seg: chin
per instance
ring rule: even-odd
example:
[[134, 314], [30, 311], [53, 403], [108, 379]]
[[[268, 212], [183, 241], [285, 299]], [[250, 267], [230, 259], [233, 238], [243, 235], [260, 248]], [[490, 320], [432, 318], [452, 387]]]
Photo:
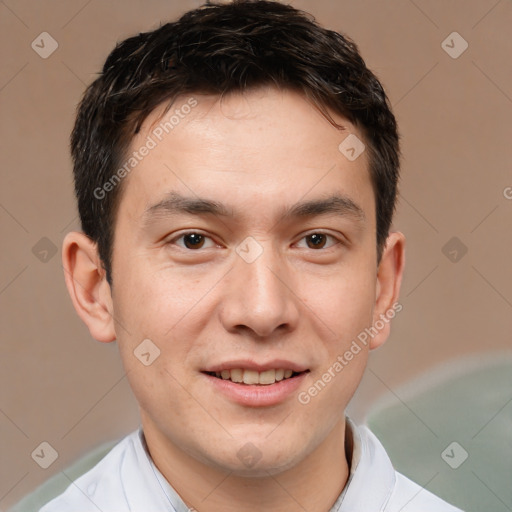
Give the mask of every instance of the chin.
[[256, 478], [279, 474], [295, 466], [305, 455], [290, 446], [286, 446], [286, 451], [283, 451], [283, 446], [278, 446], [270, 443], [245, 441], [233, 441], [233, 446], [237, 446], [235, 453], [231, 452], [231, 446], [228, 447], [229, 453], [217, 454], [219, 455], [211, 454], [207, 463], [221, 470], [230, 472], [235, 476]]

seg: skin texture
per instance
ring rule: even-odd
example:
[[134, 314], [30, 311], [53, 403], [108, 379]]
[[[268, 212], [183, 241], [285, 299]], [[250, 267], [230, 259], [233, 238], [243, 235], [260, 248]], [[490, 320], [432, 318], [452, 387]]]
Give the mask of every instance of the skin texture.
[[[390, 233], [381, 261], [377, 266], [375, 205], [366, 152], [351, 162], [337, 148], [349, 133], [364, 138], [348, 121], [333, 115], [346, 129], [336, 129], [299, 93], [264, 88], [220, 98], [194, 94], [198, 104], [161, 140], [125, 179], [115, 226], [112, 290], [107, 282], [95, 246], [82, 232], [68, 233], [62, 250], [66, 281], [74, 306], [95, 339], [104, 342], [117, 341], [130, 384], [139, 403], [145, 436], [154, 462], [188, 505], [201, 512], [218, 511], [328, 511], [346, 484], [349, 469], [344, 445], [345, 425], [344, 411], [362, 378], [369, 351], [383, 345], [389, 334], [389, 323], [307, 404], [300, 403], [297, 395], [315, 383], [362, 332], [389, 310], [398, 299], [404, 263], [404, 236], [399, 232]], [[310, 369], [298, 389], [274, 406], [254, 407], [242, 405], [219, 393], [201, 371], [209, 366], [240, 358], [262, 363], [278, 358], [294, 362]], [[173, 216], [162, 211], [145, 218], [145, 212], [171, 192], [223, 202], [234, 218], [210, 214]], [[281, 210], [300, 201], [324, 198], [337, 191], [360, 207], [365, 219], [349, 214], [331, 213], [308, 218], [280, 219]], [[151, 339], [161, 354], [147, 367], [133, 354], [143, 339]], [[150, 116], [132, 142], [132, 151], [141, 147], [160, 120], [161, 107]], [[247, 237], [254, 237], [263, 253], [249, 264], [235, 251]], [[250, 468], [238, 454], [248, 442], [260, 459]], [[197, 249], [183, 233], [191, 231], [207, 236]], [[327, 233], [317, 249], [308, 235]], [[177, 99], [172, 110], [186, 103], [186, 97]]]

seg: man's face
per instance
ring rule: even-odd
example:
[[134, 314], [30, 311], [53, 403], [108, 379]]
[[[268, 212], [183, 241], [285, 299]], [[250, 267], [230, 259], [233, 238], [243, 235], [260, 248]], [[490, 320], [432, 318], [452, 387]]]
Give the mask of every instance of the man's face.
[[[139, 402], [146, 436], [209, 465], [242, 474], [251, 474], [244, 455], [260, 458], [252, 472], [279, 471], [297, 464], [321, 445], [337, 425], [343, 424], [345, 408], [361, 380], [369, 349], [364, 348], [308, 401], [299, 399], [345, 353], [359, 333], [372, 324], [377, 285], [375, 201], [365, 152], [352, 162], [337, 147], [351, 133], [363, 137], [347, 120], [336, 118], [347, 129], [337, 130], [301, 95], [267, 88], [240, 95], [227, 95], [221, 103], [217, 97], [195, 95], [197, 106], [181, 110], [180, 122], [160, 140], [151, 133], [189, 98], [179, 99], [161, 120], [162, 108], [152, 114], [132, 143], [130, 153], [148, 144], [148, 134], [157, 143], [127, 176], [115, 226], [112, 302], [117, 340], [130, 383]], [[176, 193], [192, 201], [207, 200], [222, 207], [221, 214], [205, 206], [181, 210]], [[293, 210], [298, 203], [328, 200], [338, 197], [335, 207]], [[233, 382], [244, 378], [248, 382], [271, 382], [258, 384]]]

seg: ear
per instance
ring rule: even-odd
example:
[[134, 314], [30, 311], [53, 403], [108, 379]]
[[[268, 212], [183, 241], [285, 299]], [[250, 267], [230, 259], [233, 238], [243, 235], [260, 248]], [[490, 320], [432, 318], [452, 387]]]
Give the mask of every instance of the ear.
[[371, 350], [378, 348], [386, 341], [390, 333], [390, 329], [391, 319], [402, 309], [402, 305], [398, 301], [405, 262], [405, 238], [403, 234], [399, 232], [394, 232], [389, 234], [384, 248], [379, 266], [378, 265], [376, 288], [376, 300], [373, 315], [373, 328], [379, 332], [371, 339], [370, 346]]
[[106, 278], [106, 273], [101, 263], [96, 244], [88, 236], [81, 232], [69, 232], [63, 241], [62, 258], [66, 285], [76, 312], [89, 329], [92, 337], [101, 342], [110, 342], [116, 339], [113, 316], [113, 306], [110, 286]]

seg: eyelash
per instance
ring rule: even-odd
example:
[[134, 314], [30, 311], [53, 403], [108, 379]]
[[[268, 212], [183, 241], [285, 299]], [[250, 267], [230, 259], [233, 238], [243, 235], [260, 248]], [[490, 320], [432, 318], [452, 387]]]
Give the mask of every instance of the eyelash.
[[[338, 244], [343, 244], [344, 242], [340, 239], [330, 234], [323, 231], [314, 231], [303, 236], [300, 240], [302, 240], [313, 235], [323, 235], [334, 240], [335, 241], [330, 247], [317, 249], [310, 249], [318, 252], [323, 251], [327, 251], [332, 248]], [[188, 235], [194, 234], [202, 236], [213, 241], [212, 238], [199, 231], [189, 231], [180, 234], [179, 236], [175, 237], [167, 242], [167, 246], [168, 245], [174, 244], [176, 241], [181, 239]], [[185, 247], [177, 246], [189, 252], [198, 252], [203, 248], [195, 249], [189, 249]]]

